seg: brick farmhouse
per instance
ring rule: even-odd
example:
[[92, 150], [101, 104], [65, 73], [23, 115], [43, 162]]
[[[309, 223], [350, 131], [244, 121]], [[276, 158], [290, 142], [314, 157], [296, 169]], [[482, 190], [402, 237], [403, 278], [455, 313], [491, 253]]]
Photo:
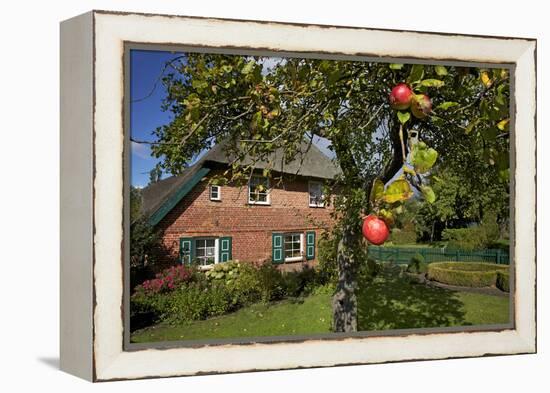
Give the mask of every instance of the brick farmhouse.
[[[280, 152], [275, 151], [267, 161], [255, 164], [259, 171], [251, 177], [248, 185], [212, 185], [209, 181], [213, 176], [221, 174], [231, 162], [221, 144], [213, 147], [198, 161], [179, 175], [170, 177], [151, 184], [142, 190], [142, 210], [148, 217], [149, 223], [160, 230], [164, 250], [159, 259], [160, 265], [179, 263], [194, 263], [205, 267], [231, 260], [259, 263], [278, 263], [283, 270], [293, 269], [316, 263], [318, 254], [317, 245], [320, 234], [334, 224], [331, 215], [332, 207], [325, 203], [322, 193], [323, 183], [333, 179], [340, 172], [332, 161], [313, 144], [297, 159], [281, 166]], [[272, 168], [272, 178], [262, 177], [263, 168]], [[281, 182], [273, 180], [283, 177]], [[274, 168], [283, 168], [277, 172]]]

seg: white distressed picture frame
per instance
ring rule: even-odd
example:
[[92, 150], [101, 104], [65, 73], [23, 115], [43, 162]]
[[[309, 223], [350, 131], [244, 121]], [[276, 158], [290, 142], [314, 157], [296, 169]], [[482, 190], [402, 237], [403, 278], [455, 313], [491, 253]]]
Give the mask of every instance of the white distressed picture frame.
[[[85, 379], [95, 381], [312, 367], [509, 354], [536, 352], [536, 232], [536, 40], [530, 39], [487, 37], [264, 22], [227, 20], [160, 15], [130, 14], [94, 11], [63, 22], [61, 26], [61, 336], [61, 369]], [[126, 348], [124, 340], [124, 133], [124, 52], [127, 43], [269, 51], [290, 53], [329, 54], [411, 60], [428, 63], [443, 61], [509, 64], [514, 67], [513, 78], [515, 111], [512, 115], [513, 127], [522, 136], [511, 139], [515, 165], [512, 169], [515, 192], [513, 198], [514, 321], [513, 327], [497, 331], [405, 332], [401, 334], [310, 339], [297, 342], [266, 342], [188, 347], [152, 348]]]

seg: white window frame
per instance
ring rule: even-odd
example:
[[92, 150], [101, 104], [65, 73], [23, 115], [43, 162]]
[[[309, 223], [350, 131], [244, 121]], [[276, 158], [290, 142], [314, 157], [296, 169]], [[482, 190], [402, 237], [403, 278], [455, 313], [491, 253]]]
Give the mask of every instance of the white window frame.
[[300, 237], [300, 256], [296, 257], [284, 257], [284, 262], [294, 262], [303, 261], [305, 256], [304, 249], [305, 237], [303, 233], [293, 232], [282, 233], [283, 239], [283, 248], [282, 246], [283, 257], [286, 253], [285, 244], [285, 236], [290, 235], [299, 235]]
[[192, 241], [196, 243], [194, 243], [195, 255], [195, 260], [197, 260], [196, 254], [196, 250], [198, 249], [196, 241], [214, 240], [214, 263], [210, 263], [205, 265], [200, 264], [199, 269], [203, 270], [207, 270], [212, 268], [214, 265], [219, 263], [219, 238], [205, 237], [201, 237], [197, 238], [193, 238]]
[[[260, 205], [270, 205], [271, 203], [271, 199], [270, 195], [271, 195], [270, 181], [269, 177], [267, 177], [259, 175], [253, 175], [250, 180], [248, 184], [248, 202], [249, 204]], [[256, 179], [254, 178], [265, 179], [267, 180], [266, 199], [266, 201], [258, 201], [251, 199], [251, 184], [252, 179]]]
[[[324, 184], [322, 181], [309, 181], [308, 184], [308, 201], [309, 207], [319, 208], [323, 208], [325, 207], [324, 198], [323, 188]], [[322, 202], [312, 203], [311, 198], [311, 189], [313, 184], [320, 185], [321, 189], [321, 194]]]
[[[210, 185], [209, 190], [209, 199], [212, 201], [221, 201], [221, 186], [217, 185]], [[215, 187], [217, 190], [217, 197], [213, 197], [212, 194], [212, 192]]]

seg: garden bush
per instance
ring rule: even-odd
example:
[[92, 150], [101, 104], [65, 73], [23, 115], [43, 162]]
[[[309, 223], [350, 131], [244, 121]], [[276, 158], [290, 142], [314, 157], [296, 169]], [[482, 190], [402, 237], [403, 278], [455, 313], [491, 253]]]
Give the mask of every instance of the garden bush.
[[509, 273], [503, 271], [499, 271], [497, 272], [496, 283], [496, 287], [505, 292], [510, 292], [509, 281]]
[[470, 251], [490, 248], [497, 240], [499, 236], [499, 227], [494, 214], [488, 214], [483, 223], [477, 226], [463, 228], [445, 229], [442, 233], [442, 239], [447, 241], [447, 247], [451, 249], [458, 249]]
[[229, 283], [237, 277], [245, 267], [243, 266], [241, 269], [241, 263], [236, 261], [229, 261], [227, 262], [217, 264], [212, 268], [204, 273], [206, 277], [212, 280], [216, 280], [223, 281]]
[[141, 291], [155, 293], [163, 292], [176, 289], [181, 285], [192, 280], [195, 276], [195, 269], [182, 265], [176, 265], [168, 268], [156, 274], [154, 279], [147, 280], [135, 288], [137, 292]]
[[160, 321], [175, 323], [202, 319], [227, 313], [256, 302], [267, 302], [305, 295], [314, 292], [316, 288], [328, 283], [322, 281], [317, 271], [312, 268], [305, 268], [301, 271], [293, 272], [281, 272], [273, 264], [256, 265], [234, 261], [216, 265], [209, 271], [203, 272], [182, 266], [173, 267], [162, 272], [154, 280], [150, 280], [137, 287], [131, 298], [132, 326], [133, 331], [136, 325], [142, 326], [146, 318], [150, 324]]
[[168, 299], [163, 304], [166, 308], [163, 310], [162, 319], [170, 323], [180, 323], [194, 320], [205, 319], [208, 317], [220, 315], [238, 308], [236, 301], [228, 287], [222, 283], [216, 283], [209, 285], [202, 283], [192, 283], [186, 286], [182, 286], [169, 295], [165, 295]]
[[467, 262], [440, 262], [429, 264], [427, 270], [428, 279], [451, 285], [471, 287], [481, 287], [492, 286], [496, 284], [497, 272], [507, 270], [507, 266], [487, 263]]
[[417, 237], [416, 232], [414, 228], [405, 228], [401, 229], [397, 228], [393, 228], [389, 239], [392, 243], [397, 245], [402, 244], [407, 244], [416, 243]]
[[450, 249], [457, 249], [471, 251], [484, 248], [486, 242], [483, 237], [481, 229], [478, 227], [472, 227], [470, 228], [458, 228], [450, 229], [450, 228], [443, 230], [442, 235], [443, 240], [447, 241], [447, 247]]
[[416, 273], [418, 274], [427, 272], [428, 265], [425, 261], [424, 257], [420, 254], [416, 253], [411, 259], [408, 265], [407, 266], [406, 271], [410, 273]]

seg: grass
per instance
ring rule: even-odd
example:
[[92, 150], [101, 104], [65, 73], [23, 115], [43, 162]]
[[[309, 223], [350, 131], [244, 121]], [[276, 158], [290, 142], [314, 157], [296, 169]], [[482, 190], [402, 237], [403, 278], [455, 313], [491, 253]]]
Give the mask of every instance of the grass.
[[[358, 330], [375, 330], [500, 324], [509, 322], [509, 297], [466, 292], [458, 292], [412, 283], [407, 279], [386, 271], [358, 291]], [[132, 342], [140, 343], [158, 341], [212, 339], [263, 336], [299, 335], [321, 333], [330, 333], [331, 317], [331, 296], [327, 294], [318, 294], [301, 299], [287, 300], [271, 304], [256, 304], [224, 316], [194, 322], [180, 326], [172, 326], [161, 324], [136, 331], [132, 335]]]
[[446, 289], [435, 287], [430, 287], [423, 284], [409, 282], [409, 280], [384, 271], [379, 277], [359, 291], [358, 306], [359, 330], [377, 330], [480, 325], [501, 324], [509, 322], [509, 296], [496, 296], [470, 292], [451, 291]]
[[287, 300], [270, 304], [256, 304], [226, 315], [201, 321], [195, 321], [189, 324], [181, 326], [171, 326], [162, 324], [136, 331], [132, 336], [132, 342], [141, 342], [183, 340], [266, 336], [297, 335], [304, 334], [325, 333], [330, 331], [331, 313], [330, 294], [321, 294], [307, 297], [305, 299]]

